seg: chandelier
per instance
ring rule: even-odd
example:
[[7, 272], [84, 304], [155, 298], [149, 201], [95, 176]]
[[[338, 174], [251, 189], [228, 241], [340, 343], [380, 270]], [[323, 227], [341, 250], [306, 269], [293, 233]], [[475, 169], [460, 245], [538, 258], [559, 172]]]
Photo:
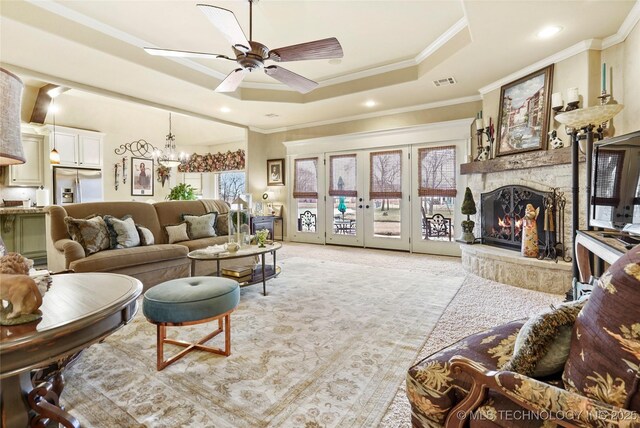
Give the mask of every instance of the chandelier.
[[182, 152], [178, 153], [175, 142], [175, 135], [171, 131], [171, 112], [169, 115], [169, 134], [166, 135], [166, 140], [164, 150], [156, 149], [154, 152], [154, 156], [160, 165], [171, 168], [179, 166], [187, 159], [187, 154]]

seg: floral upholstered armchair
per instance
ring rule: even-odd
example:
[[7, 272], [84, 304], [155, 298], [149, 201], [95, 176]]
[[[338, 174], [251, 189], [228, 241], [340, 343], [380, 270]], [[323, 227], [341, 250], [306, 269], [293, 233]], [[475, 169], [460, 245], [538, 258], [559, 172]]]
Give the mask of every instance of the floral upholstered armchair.
[[[614, 263], [601, 278], [588, 300], [569, 304], [527, 322], [515, 321], [469, 337], [421, 361], [409, 370], [407, 378], [407, 393], [412, 409], [412, 423], [414, 427], [553, 427], [558, 426], [581, 427], [640, 427], [640, 245]], [[566, 333], [563, 352], [562, 334]]]

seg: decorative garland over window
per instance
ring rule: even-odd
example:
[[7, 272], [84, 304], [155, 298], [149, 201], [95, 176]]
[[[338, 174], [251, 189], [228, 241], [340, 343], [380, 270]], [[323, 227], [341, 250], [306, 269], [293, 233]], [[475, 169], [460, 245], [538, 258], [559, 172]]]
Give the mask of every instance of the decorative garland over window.
[[245, 167], [245, 152], [243, 149], [239, 149], [234, 152], [228, 151], [225, 153], [220, 152], [215, 154], [210, 153], [202, 154], [193, 153], [187, 162], [179, 166], [178, 167], [178, 172], [215, 172], [237, 170], [243, 170]]

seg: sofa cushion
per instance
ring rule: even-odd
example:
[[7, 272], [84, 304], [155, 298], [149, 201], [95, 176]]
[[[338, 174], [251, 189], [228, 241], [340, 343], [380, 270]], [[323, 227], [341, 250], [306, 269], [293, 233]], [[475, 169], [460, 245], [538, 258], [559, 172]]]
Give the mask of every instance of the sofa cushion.
[[219, 236], [229, 235], [229, 227], [228, 222], [229, 216], [228, 218], [228, 213], [220, 213], [217, 215], [215, 227], [216, 233]]
[[189, 225], [188, 229], [189, 239], [196, 239], [217, 236], [214, 228], [217, 215], [217, 213], [209, 213], [200, 216], [184, 214], [182, 217]]
[[134, 221], [130, 215], [126, 215], [121, 219], [119, 219], [110, 215], [105, 215], [104, 218], [106, 224], [111, 238], [111, 248], [126, 248], [135, 247], [140, 245], [140, 237]]
[[146, 228], [136, 224], [136, 228], [139, 235], [140, 241], [140, 245], [142, 246], [146, 246], [153, 245], [155, 240], [153, 235], [150, 230]]
[[579, 312], [586, 302], [585, 298], [580, 300], [566, 303], [542, 312], [528, 320], [519, 332], [515, 343], [514, 354], [508, 363], [504, 366], [503, 370], [513, 371], [527, 376], [542, 377], [557, 373], [562, 371], [568, 357], [573, 326]]
[[[190, 201], [165, 201], [152, 204], [156, 212], [156, 216], [161, 226], [174, 225], [183, 222], [182, 215], [185, 213], [192, 215], [203, 215], [208, 212], [201, 201], [197, 200]], [[156, 240], [159, 243], [168, 243], [166, 235], [163, 232], [162, 241]]]
[[569, 357], [564, 369], [563, 378], [566, 389], [615, 406], [636, 411], [640, 410], [639, 374], [640, 358], [640, 251], [640, 246], [636, 246], [612, 265], [597, 283], [587, 303], [576, 320]]
[[166, 232], [167, 238], [167, 242], [170, 244], [183, 241], [189, 241], [188, 230], [188, 223], [184, 222], [179, 224], [174, 225], [170, 225], [164, 226]]
[[90, 255], [110, 248], [111, 244], [110, 236], [105, 222], [101, 216], [90, 216], [90, 218], [80, 219], [68, 216], [63, 219], [68, 228], [69, 234], [73, 240], [79, 242], [85, 251], [85, 255]]
[[224, 244], [228, 242], [228, 236], [217, 236], [215, 237], [210, 237], [180, 242], [180, 244], [185, 246], [191, 251], [200, 249], [215, 245], [220, 245]]
[[138, 247], [118, 249], [103, 251], [73, 262], [70, 264], [69, 268], [77, 272], [109, 272], [128, 267], [153, 263], [159, 263], [170, 260], [185, 258], [188, 252], [186, 246], [174, 244], [161, 244], [144, 247]]

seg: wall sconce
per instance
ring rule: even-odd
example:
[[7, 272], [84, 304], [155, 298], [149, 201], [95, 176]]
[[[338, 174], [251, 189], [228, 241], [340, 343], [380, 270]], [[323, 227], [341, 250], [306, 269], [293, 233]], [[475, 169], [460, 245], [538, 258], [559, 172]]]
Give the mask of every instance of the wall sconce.
[[114, 176], [115, 178], [114, 187], [117, 192], [119, 185], [119, 163], [115, 163], [114, 166]]
[[[477, 116], [475, 123], [476, 125], [477, 147], [477, 155], [475, 159], [477, 161], [482, 161], [487, 160], [492, 158], [493, 151], [494, 137], [494, 126], [490, 117], [488, 127], [484, 127], [484, 122], [482, 116], [482, 111]], [[488, 145], [484, 147], [483, 140], [483, 135], [487, 136]]]
[[123, 180], [123, 184], [126, 184], [127, 174], [127, 158], [125, 155], [122, 159], [122, 170]]

